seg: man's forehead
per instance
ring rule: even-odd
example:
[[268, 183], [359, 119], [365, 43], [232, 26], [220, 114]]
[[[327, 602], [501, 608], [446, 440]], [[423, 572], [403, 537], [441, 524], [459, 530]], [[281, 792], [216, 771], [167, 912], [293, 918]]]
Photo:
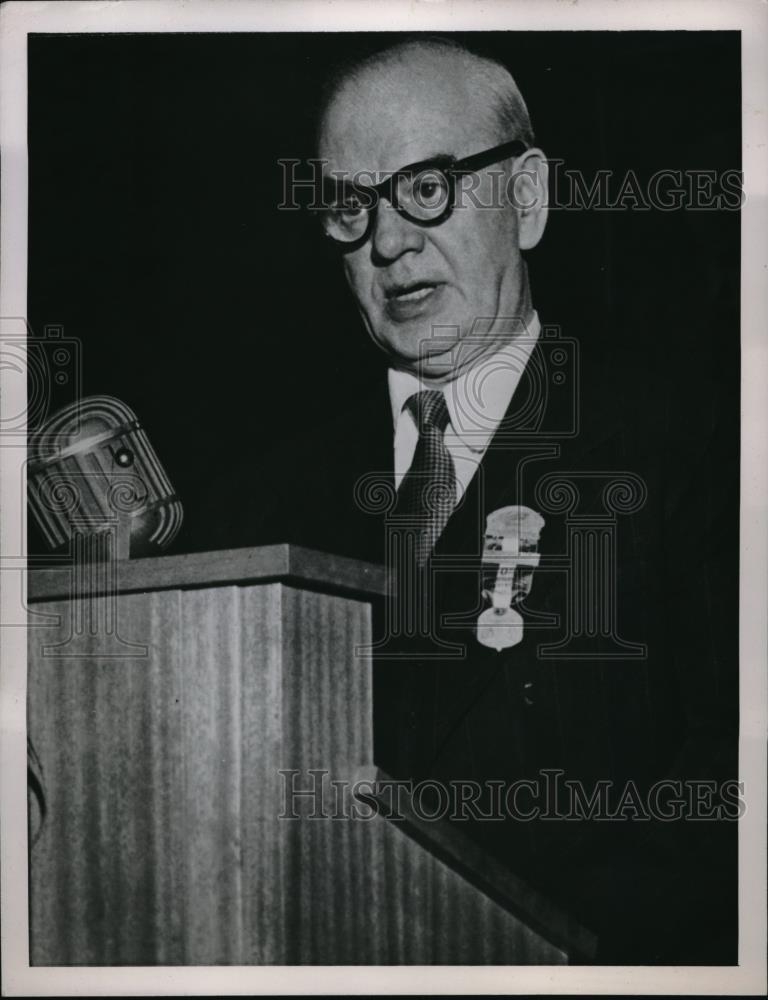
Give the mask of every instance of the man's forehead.
[[462, 156], [475, 151], [479, 125], [488, 118], [487, 108], [473, 91], [463, 74], [451, 76], [444, 62], [441, 66], [410, 64], [380, 67], [368, 70], [359, 78], [348, 81], [336, 95], [327, 110], [321, 131], [319, 152], [322, 159], [327, 159], [329, 170], [391, 172], [408, 163], [420, 161], [441, 153]]

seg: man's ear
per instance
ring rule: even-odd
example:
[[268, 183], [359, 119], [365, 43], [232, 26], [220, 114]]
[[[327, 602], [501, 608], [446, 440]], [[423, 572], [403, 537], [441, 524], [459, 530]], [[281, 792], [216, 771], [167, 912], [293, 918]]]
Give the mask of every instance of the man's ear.
[[536, 246], [542, 237], [546, 224], [548, 213], [548, 164], [542, 151], [536, 147], [528, 150], [515, 161], [510, 181], [510, 197], [518, 215], [518, 242], [521, 250], [527, 250]]

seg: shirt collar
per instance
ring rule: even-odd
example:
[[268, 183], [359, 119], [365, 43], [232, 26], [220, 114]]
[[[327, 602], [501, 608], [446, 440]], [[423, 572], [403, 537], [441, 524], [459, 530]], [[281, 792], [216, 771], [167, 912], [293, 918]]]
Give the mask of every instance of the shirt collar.
[[[540, 325], [538, 315], [534, 312], [531, 319], [514, 338], [493, 355], [480, 359], [476, 365], [442, 387], [454, 434], [473, 452], [480, 453], [484, 451], [507, 410], [539, 335]], [[426, 385], [415, 374], [389, 368], [388, 381], [393, 423], [396, 430], [406, 402], [413, 394], [435, 386]]]

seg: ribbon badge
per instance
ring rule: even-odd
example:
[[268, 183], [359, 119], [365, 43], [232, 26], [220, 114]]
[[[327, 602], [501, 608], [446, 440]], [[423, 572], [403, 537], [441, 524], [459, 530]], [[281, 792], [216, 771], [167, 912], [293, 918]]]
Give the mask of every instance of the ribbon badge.
[[482, 563], [492, 572], [496, 568], [495, 579], [491, 589], [483, 589], [483, 597], [492, 603], [478, 618], [476, 630], [477, 639], [481, 644], [499, 651], [516, 645], [522, 641], [524, 628], [523, 618], [512, 605], [519, 603], [530, 593], [534, 570], [538, 566], [540, 557], [538, 550], [539, 535], [545, 522], [540, 514], [524, 506], [508, 506], [490, 513], [487, 518]]

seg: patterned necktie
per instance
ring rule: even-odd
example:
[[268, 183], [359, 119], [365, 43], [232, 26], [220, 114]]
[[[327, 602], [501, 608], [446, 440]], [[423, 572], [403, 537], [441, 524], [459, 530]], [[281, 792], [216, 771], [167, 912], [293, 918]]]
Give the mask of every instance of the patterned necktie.
[[419, 432], [419, 436], [412, 463], [399, 488], [397, 495], [396, 513], [403, 526], [415, 533], [414, 554], [418, 567], [423, 566], [451, 516], [456, 502], [456, 478], [453, 460], [444, 442], [444, 432], [450, 418], [443, 393], [436, 390], [425, 390], [411, 396], [404, 405], [413, 417]]

